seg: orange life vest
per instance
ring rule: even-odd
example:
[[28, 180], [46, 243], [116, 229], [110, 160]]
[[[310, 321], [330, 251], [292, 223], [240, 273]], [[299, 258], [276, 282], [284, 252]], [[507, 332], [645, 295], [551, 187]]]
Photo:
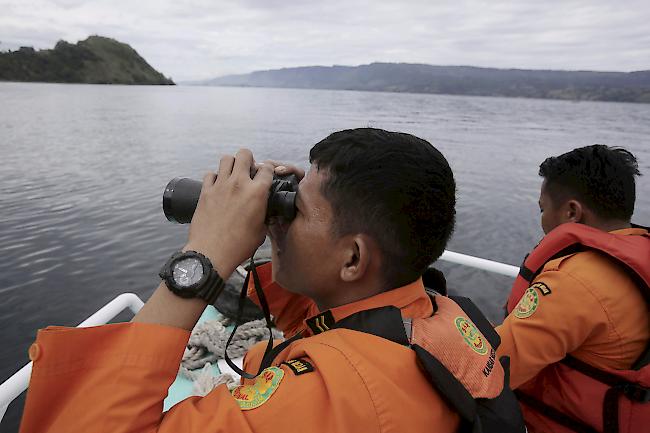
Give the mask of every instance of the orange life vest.
[[[548, 366], [522, 387], [526, 392], [517, 392], [526, 418], [542, 417], [554, 432], [646, 432], [650, 423], [650, 344], [630, 370], [599, 369], [569, 356], [562, 361]], [[596, 250], [607, 255], [624, 266], [643, 292], [646, 301], [650, 300], [650, 235], [619, 235], [605, 232], [583, 224], [567, 223], [559, 226], [544, 237], [531, 253], [527, 255], [511, 291], [507, 305], [508, 314], [514, 309], [526, 290], [548, 261], [569, 254], [588, 249]]]
[[[463, 297], [447, 297], [427, 289], [433, 308], [433, 315], [423, 318], [403, 319], [400, 309], [391, 305], [360, 311], [336, 321], [329, 310], [307, 319], [306, 323], [314, 335], [327, 331], [339, 329], [348, 329], [380, 337], [413, 350], [417, 356], [418, 364], [431, 386], [435, 388], [443, 399], [460, 417], [459, 433], [525, 433], [526, 429], [519, 405], [513, 392], [508, 385], [509, 379], [509, 357], [497, 358], [497, 350], [501, 340], [492, 325], [471, 300]], [[239, 316], [242, 310], [251, 275], [253, 280], [256, 293], [264, 313], [271, 336], [260, 365], [260, 371], [273, 363], [275, 358], [290, 345], [303, 337], [301, 331], [274, 347], [270, 325], [270, 311], [255, 264], [251, 258], [251, 268], [244, 283], [239, 302]], [[447, 289], [444, 277], [439, 271], [430, 271], [428, 280], [437, 282], [437, 287]], [[240, 369], [230, 360], [225, 349], [224, 359], [241, 377], [252, 378], [256, 376]], [[241, 321], [238, 319], [227, 344], [231, 341]]]
[[408, 347], [415, 351], [420, 366], [432, 386], [438, 390], [444, 400], [460, 415], [461, 423], [459, 431], [465, 433], [524, 433], [525, 428], [521, 412], [513, 392], [508, 386], [508, 358], [497, 359], [496, 354], [500, 338], [488, 320], [469, 298], [439, 296], [430, 294], [435, 313], [427, 318], [403, 319], [397, 307], [382, 307], [353, 314], [335, 323], [333, 328], [345, 328], [375, 335]]

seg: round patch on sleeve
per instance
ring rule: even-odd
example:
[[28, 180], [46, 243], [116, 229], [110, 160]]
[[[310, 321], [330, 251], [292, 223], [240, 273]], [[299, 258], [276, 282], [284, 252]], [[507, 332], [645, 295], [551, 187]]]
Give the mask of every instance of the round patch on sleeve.
[[537, 308], [539, 303], [539, 297], [536, 290], [532, 287], [529, 287], [524, 294], [514, 309], [514, 313], [515, 317], [522, 319], [527, 318], [533, 315]]
[[270, 367], [263, 370], [252, 385], [241, 385], [232, 390], [232, 394], [239, 406], [243, 410], [249, 410], [257, 408], [266, 402], [273, 394], [280, 384], [284, 376], [284, 372], [281, 368], [275, 367]]
[[476, 326], [472, 322], [463, 316], [455, 318], [455, 324], [462, 337], [467, 345], [480, 355], [485, 355], [488, 350], [488, 346], [484, 340], [483, 336]]

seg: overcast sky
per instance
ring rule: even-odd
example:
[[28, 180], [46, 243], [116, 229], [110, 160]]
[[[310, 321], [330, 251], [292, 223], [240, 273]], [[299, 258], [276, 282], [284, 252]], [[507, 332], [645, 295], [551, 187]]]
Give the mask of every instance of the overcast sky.
[[131, 45], [155, 68], [177, 81], [200, 79], [264, 69], [311, 65], [358, 65], [376, 61], [425, 63], [441, 65], [468, 65], [507, 68], [628, 71], [650, 69], [650, 0], [525, 0], [521, 1], [479, 0], [438, 1], [434, 0], [230, 0], [93, 0], [0, 0], [0, 50], [15, 49], [22, 45], [49, 49], [60, 39], [75, 42], [92, 34], [108, 36]]

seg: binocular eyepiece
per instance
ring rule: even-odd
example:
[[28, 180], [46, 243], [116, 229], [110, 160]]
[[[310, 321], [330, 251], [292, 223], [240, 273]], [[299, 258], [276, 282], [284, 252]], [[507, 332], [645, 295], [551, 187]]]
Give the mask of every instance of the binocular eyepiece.
[[[202, 187], [202, 182], [186, 178], [174, 178], [167, 185], [163, 194], [163, 210], [166, 217], [170, 222], [185, 224], [190, 223], [197, 205]], [[295, 203], [298, 186], [298, 178], [292, 173], [291, 175], [279, 176], [274, 175], [267, 204], [266, 221], [277, 219], [288, 221], [294, 220], [296, 211]]]

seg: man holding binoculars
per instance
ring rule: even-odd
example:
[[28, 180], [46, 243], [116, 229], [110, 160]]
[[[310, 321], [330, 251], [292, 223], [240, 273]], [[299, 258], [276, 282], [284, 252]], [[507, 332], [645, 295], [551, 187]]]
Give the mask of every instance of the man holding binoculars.
[[[504, 382], [507, 373], [495, 357], [497, 343], [479, 316], [449, 298], [425, 292], [421, 275], [443, 251], [454, 227], [455, 183], [447, 160], [429, 143], [412, 135], [365, 128], [335, 132], [310, 149], [310, 172], [268, 163], [256, 164], [249, 150], [221, 158], [218, 173], [206, 174], [185, 247], [171, 258], [160, 273], [164, 280], [132, 322], [85, 329], [52, 327], [40, 331], [31, 351], [34, 367], [21, 432], [233, 432], [321, 432], [368, 431], [449, 432], [475, 427], [473, 431], [523, 431], [517, 404]], [[244, 371], [260, 371], [231, 392], [223, 384], [204, 397], [189, 397], [162, 415], [163, 400], [175, 376], [191, 330], [207, 304], [215, 301], [227, 277], [260, 246], [268, 232], [272, 238], [273, 260], [250, 279], [249, 291], [256, 302], [262, 301], [253, 286], [262, 287], [275, 322], [287, 339], [269, 353], [254, 347], [245, 358]], [[280, 218], [266, 225], [268, 198], [274, 175], [295, 174], [300, 181], [293, 218]], [[491, 405], [487, 419], [480, 405]]]

